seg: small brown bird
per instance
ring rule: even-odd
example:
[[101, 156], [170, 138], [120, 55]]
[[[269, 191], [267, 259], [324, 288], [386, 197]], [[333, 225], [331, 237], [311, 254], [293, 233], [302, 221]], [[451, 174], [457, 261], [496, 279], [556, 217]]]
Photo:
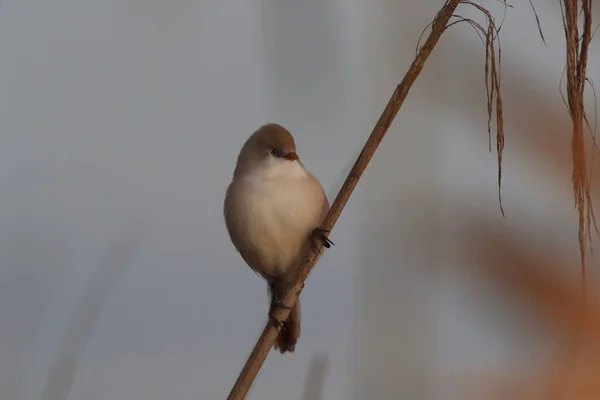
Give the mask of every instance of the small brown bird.
[[[297, 154], [294, 138], [288, 130], [278, 124], [265, 124], [248, 138], [238, 156], [232, 180], [226, 192], [224, 203], [224, 216], [227, 229], [233, 244], [244, 260], [254, 271], [267, 281], [271, 295], [270, 316], [276, 307], [287, 308], [280, 302], [295, 272], [301, 264], [308, 250], [318, 238], [328, 249], [332, 243], [319, 227], [329, 210], [329, 202], [320, 183], [301, 163]], [[281, 353], [293, 352], [300, 334], [300, 306], [298, 300], [291, 311], [287, 320], [279, 323], [282, 327], [274, 345]]]

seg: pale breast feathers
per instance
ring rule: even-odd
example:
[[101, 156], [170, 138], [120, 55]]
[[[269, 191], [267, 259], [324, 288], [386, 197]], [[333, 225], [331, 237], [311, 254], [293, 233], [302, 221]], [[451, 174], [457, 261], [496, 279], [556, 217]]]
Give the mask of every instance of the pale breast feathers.
[[320, 224], [328, 208], [327, 200], [318, 182], [309, 174], [299, 174], [294, 178], [279, 176], [262, 177], [258, 176], [235, 179], [228, 189], [225, 202], [225, 219], [232, 241], [246, 262], [254, 269], [258, 266], [265, 271], [275, 275], [290, 267], [305, 250], [310, 231]]

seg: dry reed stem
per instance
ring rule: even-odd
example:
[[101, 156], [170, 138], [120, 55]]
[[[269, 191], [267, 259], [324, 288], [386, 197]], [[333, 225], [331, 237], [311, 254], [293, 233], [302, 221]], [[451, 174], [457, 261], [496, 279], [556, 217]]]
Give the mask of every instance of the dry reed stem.
[[[590, 127], [585, 110], [584, 95], [584, 90], [588, 81], [586, 75], [588, 51], [592, 36], [592, 29], [591, 0], [581, 0], [581, 7], [578, 0], [560, 0], [566, 40], [566, 48], [567, 104], [572, 123], [572, 152], [573, 170], [572, 177], [575, 202], [579, 216], [579, 229], [578, 233], [580, 250], [582, 281], [585, 289], [586, 269], [585, 259], [587, 240], [591, 240], [591, 224], [598, 233], [591, 199], [590, 182], [588, 176], [583, 131], [586, 125]], [[580, 37], [578, 24], [580, 12], [583, 17], [583, 32]]]
[[[421, 48], [401, 82], [397, 87], [374, 128], [335, 199], [321, 227], [326, 230], [331, 231], [369, 162], [407, 96], [409, 91], [422, 69], [426, 60], [439, 40], [460, 0], [447, 0], [434, 19], [429, 37]], [[229, 400], [240, 400], [244, 399], [274, 342], [279, 332], [280, 328], [269, 322], [264, 329], [227, 398]], [[311, 271], [317, 259], [317, 252], [323, 251], [323, 246], [319, 245], [317, 249], [309, 251], [304, 262], [295, 275], [284, 298], [284, 304], [290, 306], [294, 305], [303, 288], [305, 280]], [[273, 313], [273, 317], [281, 321], [288, 319], [290, 309], [277, 308]]]

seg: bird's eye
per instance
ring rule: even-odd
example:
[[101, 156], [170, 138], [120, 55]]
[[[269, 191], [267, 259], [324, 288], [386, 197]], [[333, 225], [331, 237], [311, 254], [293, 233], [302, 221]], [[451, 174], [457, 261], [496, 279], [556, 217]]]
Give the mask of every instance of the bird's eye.
[[271, 155], [277, 157], [279, 154], [279, 150], [275, 148], [270, 148], [269, 151]]

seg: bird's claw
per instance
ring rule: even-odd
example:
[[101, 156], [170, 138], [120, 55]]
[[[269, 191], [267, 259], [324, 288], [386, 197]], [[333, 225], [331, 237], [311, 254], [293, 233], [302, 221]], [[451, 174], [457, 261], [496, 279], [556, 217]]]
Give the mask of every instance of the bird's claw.
[[329, 249], [332, 245], [336, 245], [324, 234], [330, 232], [329, 230], [323, 229], [319, 227], [315, 227], [311, 233], [311, 237], [313, 246], [314, 246], [320, 254], [320, 251], [317, 244], [317, 240], [321, 241], [321, 242], [325, 248]]
[[292, 307], [285, 305], [276, 295], [274, 291], [273, 293], [271, 301], [269, 316], [270, 315], [278, 308], [285, 309], [292, 309]]
[[273, 314], [277, 308], [286, 309], [291, 309], [293, 308], [286, 305], [273, 294], [269, 312], [269, 318], [271, 323], [275, 328], [280, 329], [278, 328], [283, 328], [284, 324], [284, 321], [282, 321], [276, 318]]
[[269, 314], [269, 318], [271, 325], [278, 329], [279, 329], [283, 328], [284, 324], [284, 322], [279, 320], [276, 318], [270, 313]]
[[284, 327], [284, 322], [277, 319], [273, 314], [277, 308], [286, 309], [292, 309], [293, 307], [288, 306], [284, 304], [277, 294], [277, 290], [275, 282], [269, 283], [272, 295], [271, 300], [268, 316], [271, 324], [276, 328], [279, 329]]

